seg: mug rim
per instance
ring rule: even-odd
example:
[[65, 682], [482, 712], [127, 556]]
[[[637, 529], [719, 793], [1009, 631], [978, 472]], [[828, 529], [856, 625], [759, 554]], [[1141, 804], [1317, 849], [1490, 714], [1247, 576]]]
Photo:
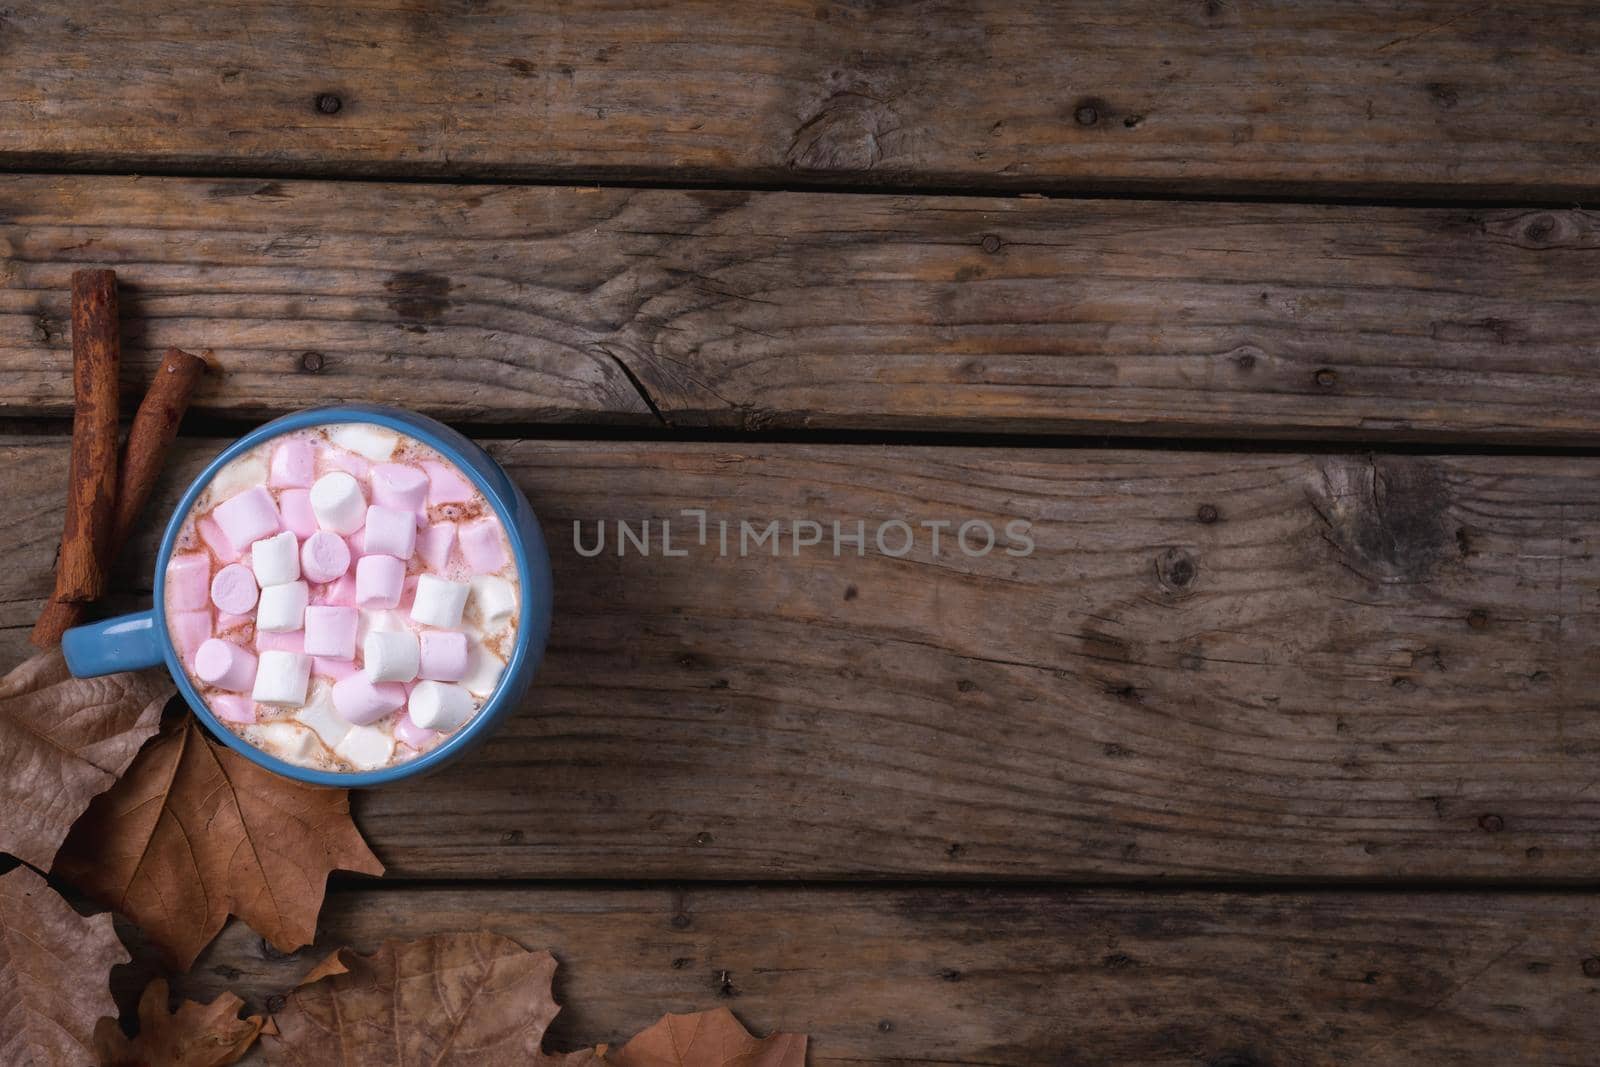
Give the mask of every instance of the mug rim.
[[[514, 498], [481, 476], [458, 447], [437, 431], [460, 436], [443, 423], [415, 412], [375, 405], [335, 405], [297, 411], [267, 422], [229, 444], [193, 479], [172, 512], [158, 551], [153, 586], [153, 613], [166, 667], [191, 710], [217, 739], [255, 764], [284, 777], [314, 785], [344, 788], [363, 788], [385, 784], [425, 773], [450, 761], [474, 744], [515, 702], [525, 688], [514, 685], [532, 656], [534, 578], [528, 551], [521, 542]], [[370, 771], [336, 772], [293, 764], [269, 754], [233, 732], [218, 718], [194, 687], [179, 657], [166, 617], [165, 575], [178, 535], [198, 496], [209, 486], [224, 465], [267, 441], [310, 426], [354, 422], [378, 425], [416, 439], [439, 452], [485, 496], [507, 532], [520, 583], [520, 602], [517, 641], [496, 685], [472, 719], [431, 750], [411, 760]], [[516, 492], [507, 475], [507, 489]]]

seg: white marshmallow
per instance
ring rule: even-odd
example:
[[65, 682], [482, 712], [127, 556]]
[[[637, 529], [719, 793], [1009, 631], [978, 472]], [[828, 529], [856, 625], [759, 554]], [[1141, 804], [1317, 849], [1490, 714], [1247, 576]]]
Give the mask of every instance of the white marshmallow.
[[309, 588], [305, 581], [292, 581], [284, 584], [274, 585], [262, 589], [257, 609], [256, 626], [258, 631], [273, 632], [290, 632], [302, 629], [304, 612], [309, 600]]
[[410, 628], [405, 616], [397, 610], [360, 610], [359, 615], [357, 633], [357, 645], [364, 648], [368, 635], [375, 633], [386, 633], [406, 631]]
[[312, 659], [304, 654], [277, 650], [270, 650], [260, 653], [252, 697], [255, 702], [297, 707], [305, 705]]
[[408, 701], [408, 713], [413, 723], [420, 727], [451, 733], [472, 717], [476, 707], [473, 697], [463, 686], [428, 680], [420, 682], [413, 688]]
[[309, 496], [312, 509], [320, 528], [342, 534], [350, 534], [361, 528], [366, 518], [366, 501], [359, 484], [353, 476], [340, 470], [321, 476], [312, 487]]
[[517, 603], [515, 588], [507, 579], [490, 575], [478, 575], [471, 578], [470, 585], [473, 605], [481, 621], [492, 629], [497, 629], [516, 611]]
[[359, 769], [368, 770], [385, 766], [391, 759], [394, 748], [394, 742], [388, 731], [370, 726], [356, 726], [350, 728], [334, 751]]
[[470, 647], [467, 674], [460, 684], [475, 696], [482, 698], [490, 695], [497, 684], [506, 664], [495, 654], [487, 649], [481, 642], [473, 640]]
[[268, 467], [266, 458], [252, 456], [251, 458], [236, 460], [225, 465], [216, 475], [210, 484], [211, 499], [218, 501], [225, 500], [256, 486], [266, 484], [268, 479]]
[[309, 730], [289, 722], [276, 722], [260, 726], [254, 732], [257, 745], [272, 754], [291, 762], [299, 762], [309, 758], [317, 746], [316, 736]]
[[415, 633], [408, 631], [394, 632], [369, 632], [363, 643], [363, 669], [369, 680], [375, 683], [386, 682], [406, 682], [415, 678], [419, 668], [419, 642]]
[[299, 543], [293, 531], [285, 530], [276, 535], [258, 540], [251, 546], [252, 566], [258, 585], [264, 588], [296, 581], [300, 578]]
[[384, 461], [390, 459], [399, 444], [398, 435], [371, 425], [351, 424], [331, 431], [329, 435], [334, 444], [374, 461]]
[[467, 583], [449, 581], [430, 574], [421, 574], [419, 578], [411, 613], [412, 619], [425, 625], [445, 629], [454, 629], [460, 625], [462, 614], [471, 588]]
[[335, 712], [331, 699], [331, 686], [319, 681], [309, 702], [294, 717], [315, 732], [324, 744], [331, 749], [338, 745], [350, 729], [350, 725]]

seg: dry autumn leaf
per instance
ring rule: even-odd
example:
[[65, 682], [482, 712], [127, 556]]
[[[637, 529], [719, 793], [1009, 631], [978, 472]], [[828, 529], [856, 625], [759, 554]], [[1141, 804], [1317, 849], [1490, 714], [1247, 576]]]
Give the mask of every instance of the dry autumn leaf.
[[558, 1011], [550, 990], [556, 962], [547, 951], [531, 952], [499, 934], [479, 932], [440, 935], [407, 942], [387, 942], [369, 956], [343, 949], [314, 969], [263, 1033], [261, 1048], [265, 1062], [273, 1064], [317, 1064], [452, 1065], [521, 1064], [537, 1057], [546, 1028]]
[[807, 1043], [805, 1035], [775, 1033], [764, 1039], [755, 1039], [725, 1007], [704, 1012], [666, 1016], [615, 1051], [600, 1049], [605, 1067], [804, 1067]]
[[109, 913], [87, 918], [78, 915], [36, 872], [21, 866], [0, 878], [0, 1063], [11, 1065], [81, 1065], [93, 1061], [91, 1043], [97, 1019], [117, 1011], [107, 983], [111, 968], [130, 959], [116, 936]]
[[224, 1067], [240, 1059], [259, 1035], [263, 1021], [260, 1016], [238, 1017], [244, 1002], [232, 993], [223, 993], [207, 1004], [184, 1000], [173, 1013], [168, 1010], [169, 991], [165, 979], [152, 980], [146, 987], [138, 1004], [139, 1034], [131, 1040], [123, 1033], [114, 1018], [100, 1018], [93, 1035], [99, 1067]]
[[0, 823], [0, 849], [43, 869], [48, 869], [69, 830], [94, 797], [108, 790], [158, 728], [162, 707], [175, 690], [165, 672], [149, 671], [83, 679], [72, 678], [58, 649], [31, 657], [0, 680], [0, 803], [7, 815]]
[[186, 717], [142, 751], [120, 782], [90, 805], [62, 848], [55, 869], [99, 900], [136, 921], [176, 967], [186, 970], [231, 914], [238, 916], [280, 950], [291, 951], [312, 941], [329, 871], [338, 868], [377, 875], [383, 870], [350, 819], [347, 791], [306, 786], [269, 773], [207, 738], [192, 718]]

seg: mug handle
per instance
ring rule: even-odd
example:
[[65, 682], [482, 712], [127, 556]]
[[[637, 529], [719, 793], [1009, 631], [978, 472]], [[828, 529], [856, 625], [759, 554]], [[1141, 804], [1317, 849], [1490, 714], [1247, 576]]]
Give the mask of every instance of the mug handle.
[[120, 616], [67, 630], [62, 639], [62, 649], [69, 671], [76, 677], [91, 677], [158, 666], [164, 662], [163, 644], [156, 628], [153, 609]]

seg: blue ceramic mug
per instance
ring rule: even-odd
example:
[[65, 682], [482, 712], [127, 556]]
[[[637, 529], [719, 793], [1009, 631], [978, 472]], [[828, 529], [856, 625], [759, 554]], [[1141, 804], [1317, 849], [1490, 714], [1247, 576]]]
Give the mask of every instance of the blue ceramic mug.
[[[475, 443], [436, 420], [409, 411], [370, 405], [349, 405], [301, 411], [272, 421], [239, 439], [211, 462], [186, 491], [167, 524], [156, 562], [153, 609], [70, 629], [62, 640], [67, 665], [75, 676], [84, 677], [164, 665], [196, 715], [222, 742], [253, 762], [285, 777], [319, 785], [346, 787], [374, 787], [423, 773], [454, 759], [483, 740], [527, 692], [543, 653], [551, 623], [552, 581], [547, 548], [532, 507], [501, 466]], [[181, 664], [166, 621], [164, 578], [182, 523], [201, 492], [227, 463], [270, 439], [302, 428], [335, 423], [369, 423], [403, 433], [429, 446], [454, 463], [494, 507], [512, 545], [521, 586], [521, 607], [516, 644], [496, 687], [474, 717], [434, 749], [407, 762], [369, 772], [343, 773], [318, 770], [281, 761], [247, 742], [220, 722], [195, 690]]]

